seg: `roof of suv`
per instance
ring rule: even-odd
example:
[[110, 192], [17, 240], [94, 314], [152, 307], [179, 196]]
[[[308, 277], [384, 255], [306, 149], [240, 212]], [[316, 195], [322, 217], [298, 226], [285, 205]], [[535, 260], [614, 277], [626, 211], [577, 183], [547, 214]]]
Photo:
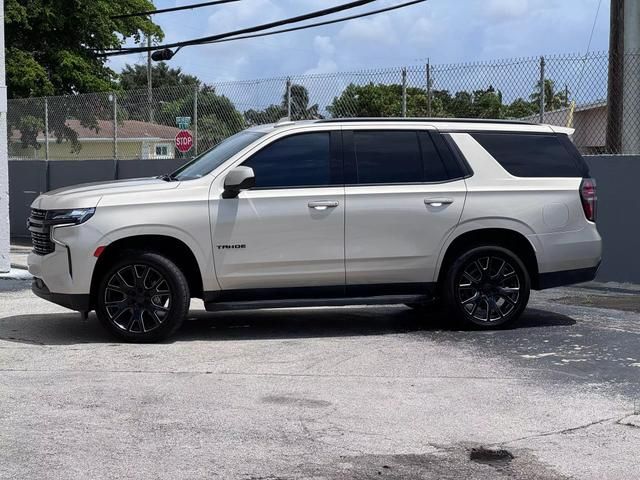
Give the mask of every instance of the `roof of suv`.
[[383, 118], [377, 117], [354, 117], [352, 118], [337, 118], [316, 120], [316, 123], [369, 122], [401, 122], [440, 123], [444, 122], [449, 123], [468, 123], [491, 124], [507, 124], [530, 125], [535, 125], [532, 123], [515, 120], [495, 119], [483, 119], [453, 118], [431, 117], [387, 117]]
[[419, 118], [415, 117], [399, 118], [394, 117], [388, 118], [359, 118], [341, 118], [310, 120], [290, 121], [285, 118], [274, 124], [255, 126], [252, 130], [266, 131], [276, 128], [280, 128], [300, 126], [306, 126], [314, 124], [327, 124], [351, 126], [358, 124], [364, 125], [375, 124], [388, 126], [395, 124], [427, 124], [441, 130], [455, 132], [475, 131], [479, 130], [513, 132], [538, 132], [572, 134], [574, 129], [570, 128], [543, 124], [537, 124], [515, 120], [493, 119], [434, 118]]

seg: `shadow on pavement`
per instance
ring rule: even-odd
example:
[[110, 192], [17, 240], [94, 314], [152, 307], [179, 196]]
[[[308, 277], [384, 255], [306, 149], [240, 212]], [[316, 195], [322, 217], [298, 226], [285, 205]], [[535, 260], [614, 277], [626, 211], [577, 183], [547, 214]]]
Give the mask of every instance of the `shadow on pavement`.
[[[378, 307], [320, 308], [209, 313], [202, 311], [192, 311], [188, 320], [178, 332], [166, 343], [209, 340], [217, 341], [364, 336], [406, 333], [417, 333], [425, 335], [441, 331], [448, 331], [454, 338], [467, 339], [482, 333], [471, 331], [456, 331], [444, 314], [431, 314], [419, 313], [403, 306]], [[0, 319], [0, 339], [27, 344], [44, 345], [68, 345], [94, 343], [119, 343], [100, 326], [95, 314], [91, 314], [88, 321], [81, 321], [79, 314], [70, 313], [56, 314], [20, 315]], [[566, 316], [542, 310], [528, 309], [518, 322], [508, 330], [518, 330], [543, 327], [552, 328], [572, 326], [577, 322]]]

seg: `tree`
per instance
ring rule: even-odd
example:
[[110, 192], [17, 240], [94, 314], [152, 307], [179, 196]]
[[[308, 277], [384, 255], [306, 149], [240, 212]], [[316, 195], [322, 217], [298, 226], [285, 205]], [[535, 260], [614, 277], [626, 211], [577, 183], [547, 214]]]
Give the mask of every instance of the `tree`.
[[[214, 87], [203, 84], [198, 91], [198, 142], [199, 150], [203, 151], [216, 145], [226, 138], [245, 128], [245, 122], [241, 113], [237, 111], [232, 101], [226, 96], [217, 94]], [[192, 116], [193, 112], [195, 89], [188, 89], [179, 99], [163, 104], [158, 115], [160, 122], [175, 127], [175, 118], [179, 116]]]
[[[397, 117], [402, 115], [402, 86], [398, 84], [385, 85], [370, 83], [366, 85], [349, 84], [339, 97], [334, 98], [333, 103], [326, 108], [335, 117]], [[431, 91], [432, 98], [430, 115], [438, 117], [483, 118], [501, 118], [503, 108], [501, 93], [490, 86], [488, 89], [471, 92], [462, 91], [456, 92], [453, 96], [446, 90]], [[429, 115], [427, 104], [427, 94], [424, 88], [407, 87], [407, 117], [423, 117]]]
[[[303, 85], [294, 84], [290, 86], [291, 96], [291, 120], [315, 119], [323, 117], [319, 112], [319, 104], [309, 105], [310, 100], [308, 90]], [[280, 119], [286, 117], [288, 113], [288, 91], [284, 93], [281, 103], [277, 105], [273, 104], [269, 106], [264, 110], [256, 110], [252, 109], [245, 111], [244, 115], [246, 120], [249, 125], [258, 125], [272, 123], [276, 122]]]
[[[183, 73], [181, 68], [170, 68], [166, 62], [160, 62], [152, 66], [152, 84], [154, 89], [166, 87], [185, 86], [192, 86], [201, 84], [199, 79], [195, 76]], [[139, 64], [133, 65], [126, 64], [119, 76], [119, 83], [121, 88], [125, 90], [131, 90], [143, 88], [147, 88], [147, 66]]]
[[[309, 103], [310, 100], [308, 90], [303, 85], [293, 84], [290, 89], [291, 101], [291, 120], [316, 119], [321, 117], [319, 114], [319, 105], [315, 104], [310, 106]], [[282, 103], [282, 107], [287, 114], [288, 111], [288, 100], [289, 92], [285, 92]]]
[[[568, 105], [567, 92], [563, 91], [559, 92], [555, 92], [555, 82], [550, 79], [544, 79], [544, 97], [545, 111], [552, 111]], [[530, 99], [535, 108], [536, 113], [540, 111], [540, 86], [541, 84], [539, 80], [534, 91], [530, 96]]]
[[[162, 29], [143, 16], [117, 20], [109, 19], [114, 15], [152, 9], [154, 4], [149, 0], [5, 0], [6, 72], [9, 98], [15, 99], [33, 97], [107, 91], [117, 88], [116, 75], [107, 65], [105, 58], [98, 56], [97, 52], [122, 46], [129, 38], [138, 44], [144, 33], [158, 39], [163, 37]], [[68, 118], [78, 119], [84, 127], [97, 128], [98, 118], [109, 118], [112, 107], [107, 95], [79, 99], [72, 97], [51, 99], [49, 106], [54, 115], [49, 115], [49, 132], [54, 134], [58, 142], [66, 139], [72, 142], [74, 149], [80, 150], [76, 133], [65, 124]], [[44, 103], [40, 98], [13, 104], [8, 116], [9, 129], [20, 130], [22, 146], [39, 149], [41, 145], [36, 141], [38, 133], [44, 130]], [[93, 108], [86, 108], [90, 100]]]
[[103, 91], [113, 88], [116, 75], [108, 66], [104, 57], [99, 57], [97, 53], [104, 50], [121, 47], [129, 38], [139, 44], [143, 34], [162, 40], [163, 31], [147, 17], [134, 17], [123, 19], [110, 19], [114, 15], [154, 9], [153, 3], [148, 0], [5, 0], [5, 13], [6, 57], [8, 94], [10, 98], [18, 98]]
[[273, 104], [262, 110], [258, 110], [250, 109], [244, 112], [244, 116], [248, 125], [262, 125], [276, 122], [287, 115], [287, 107], [283, 108], [280, 104], [277, 105]]
[[522, 98], [516, 98], [507, 108], [505, 114], [507, 118], [519, 119], [530, 116], [536, 113], [536, 108], [533, 103]]
[[[396, 117], [402, 115], [402, 86], [397, 84], [390, 85], [369, 83], [365, 85], [349, 84], [340, 96], [334, 98], [333, 103], [326, 108], [334, 117]], [[425, 90], [413, 87], [407, 87], [407, 116], [427, 116], [427, 99]]]
[[[119, 87], [124, 90], [119, 94], [119, 103], [123, 108], [127, 119], [143, 121], [155, 121], [163, 124], [161, 119], [156, 118], [163, 109], [163, 105], [169, 104], [187, 97], [193, 98], [194, 89], [199, 88], [202, 83], [196, 76], [183, 73], [180, 68], [171, 68], [164, 62], [152, 66], [152, 84], [153, 88], [151, 105], [150, 105], [147, 90], [147, 64], [126, 65], [119, 77]], [[170, 124], [175, 125], [175, 118]]]

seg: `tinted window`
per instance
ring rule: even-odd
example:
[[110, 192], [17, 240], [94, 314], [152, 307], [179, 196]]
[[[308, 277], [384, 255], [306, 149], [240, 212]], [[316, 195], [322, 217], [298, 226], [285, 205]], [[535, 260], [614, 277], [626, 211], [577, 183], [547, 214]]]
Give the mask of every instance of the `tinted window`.
[[417, 134], [415, 131], [353, 131], [356, 166], [358, 183], [364, 184], [379, 183], [401, 183], [422, 182], [424, 175], [423, 166]]
[[473, 138], [477, 141], [512, 175], [522, 177], [583, 177], [586, 172], [586, 165], [580, 156], [569, 147], [556, 135], [513, 134], [483, 133], [473, 133]]
[[459, 172], [448, 172], [439, 154], [429, 133], [427, 132], [420, 132], [419, 136], [422, 155], [424, 172], [424, 182], [438, 182], [447, 180], [453, 177], [460, 177]]
[[315, 132], [295, 135], [278, 140], [262, 149], [249, 159], [243, 165], [253, 168], [256, 178], [256, 187], [261, 188], [308, 186], [331, 185], [330, 164], [330, 136], [328, 132]]

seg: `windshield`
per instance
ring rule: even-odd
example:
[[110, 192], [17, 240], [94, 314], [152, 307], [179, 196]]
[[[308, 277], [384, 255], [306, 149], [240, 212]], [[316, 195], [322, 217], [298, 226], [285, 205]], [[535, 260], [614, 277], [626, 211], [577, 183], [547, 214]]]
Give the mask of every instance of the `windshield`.
[[234, 155], [264, 135], [266, 133], [245, 130], [234, 135], [226, 139], [213, 148], [200, 155], [173, 173], [171, 177], [176, 180], [189, 180], [199, 178], [208, 174]]

